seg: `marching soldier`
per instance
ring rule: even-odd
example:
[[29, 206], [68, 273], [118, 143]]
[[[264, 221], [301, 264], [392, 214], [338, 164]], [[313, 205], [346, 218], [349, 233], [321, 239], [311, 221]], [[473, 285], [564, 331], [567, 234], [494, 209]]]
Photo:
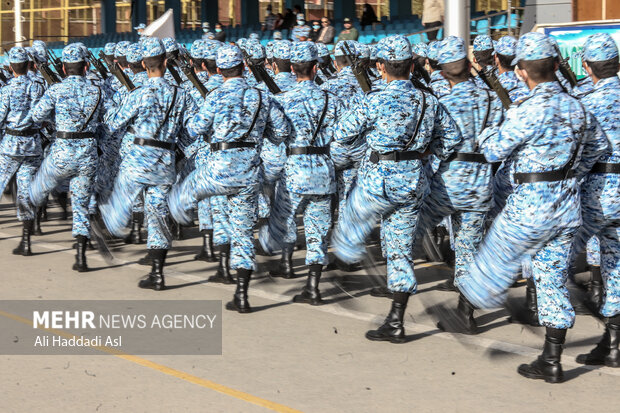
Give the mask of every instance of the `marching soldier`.
[[560, 358], [567, 331], [573, 325], [575, 314], [570, 302], [566, 281], [574, 236], [581, 223], [578, 181], [608, 149], [608, 144], [597, 122], [576, 99], [564, 93], [555, 76], [557, 65], [557, 54], [549, 39], [541, 33], [531, 32], [518, 39], [515, 62], [518, 66], [517, 73], [526, 83], [531, 91], [529, 96], [507, 111], [505, 120], [501, 127], [489, 127], [477, 138], [481, 151], [489, 162], [499, 162], [511, 156], [511, 174], [514, 190], [485, 237], [477, 255], [459, 282], [459, 289], [474, 306], [481, 308], [499, 307], [505, 299], [505, 293], [518, 274], [523, 256], [532, 254], [532, 272], [537, 292], [539, 322], [547, 328], [543, 354], [534, 363], [521, 365], [517, 371], [525, 377], [553, 382], [562, 382], [563, 375]]
[[318, 305], [323, 303], [318, 287], [323, 267], [328, 264], [327, 248], [328, 244], [327, 236], [331, 225], [331, 194], [336, 192], [335, 172], [333, 163], [329, 156], [329, 148], [334, 124], [341, 114], [342, 106], [336, 97], [329, 92], [321, 90], [313, 80], [316, 74], [318, 58], [316, 46], [310, 42], [293, 43], [290, 54], [290, 63], [297, 78], [297, 84], [281, 96], [279, 100], [292, 127], [292, 132], [285, 141], [287, 157], [281, 180], [277, 188], [274, 202], [268, 224], [261, 228], [259, 239], [264, 250], [270, 252], [284, 248], [292, 249], [297, 239], [296, 215], [299, 211], [303, 216], [307, 247], [306, 264], [309, 268], [307, 283], [300, 295], [295, 296], [294, 301]]
[[211, 151], [208, 156], [206, 165], [199, 166], [183, 181], [174, 186], [169, 197], [170, 212], [175, 220], [184, 225], [192, 224], [192, 211], [198, 202], [207, 197], [226, 194], [231, 228], [230, 235], [231, 244], [230, 267], [237, 270], [237, 288], [232, 302], [227, 304], [227, 309], [245, 313], [252, 311], [247, 299], [248, 284], [252, 273], [256, 267], [253, 239], [253, 228], [256, 218], [260, 160], [259, 153], [260, 141], [264, 135], [278, 144], [289, 134], [289, 126], [281, 109], [272, 100], [268, 94], [250, 86], [243, 77], [243, 56], [238, 46], [224, 45], [218, 50], [216, 63], [225, 83], [209, 94], [199, 112], [190, 122], [188, 126], [190, 133], [195, 136], [208, 135]]
[[413, 56], [409, 42], [404, 36], [392, 36], [381, 40], [378, 54], [379, 68], [388, 84], [383, 90], [369, 94], [340, 119], [334, 128], [334, 140], [351, 140], [364, 133], [369, 147], [361, 164], [357, 179], [351, 190], [345, 207], [340, 213], [338, 223], [333, 235], [333, 245], [337, 257], [347, 263], [359, 262], [365, 254], [365, 241], [381, 217], [382, 221], [387, 261], [388, 288], [394, 293], [391, 310], [384, 323], [379, 329], [367, 332], [366, 337], [371, 340], [382, 340], [400, 343], [404, 341], [403, 317], [409, 297], [417, 288], [413, 265], [412, 249], [420, 205], [427, 192], [427, 179], [422, 167], [421, 158], [427, 150], [445, 160], [462, 140], [457, 126], [435, 98], [416, 89], [409, 79]]
[[441, 68], [438, 62], [438, 56], [441, 45], [440, 41], [434, 41], [429, 43], [426, 53], [429, 72], [430, 74], [430, 81], [429, 86], [437, 98], [440, 98], [450, 93], [450, 83], [441, 75]]
[[103, 111], [103, 101], [104, 97], [102, 89], [86, 80], [87, 63], [81, 47], [75, 44], [70, 44], [63, 49], [62, 56], [63, 69], [67, 76], [61, 83], [50, 86], [31, 112], [33, 121], [38, 124], [47, 121], [55, 122], [56, 138], [50, 147], [50, 153], [45, 157], [30, 186], [29, 198], [32, 205], [39, 206], [46, 201], [50, 192], [63, 180], [70, 180], [70, 188], [73, 213], [73, 236], [77, 241], [77, 256], [73, 269], [79, 272], [88, 271], [85, 253], [87, 243], [90, 238], [90, 223], [88, 209], [93, 190], [97, 164], [97, 146], [96, 133]]
[[599, 236], [600, 244], [600, 257], [599, 280], [595, 280], [600, 289], [601, 304], [594, 295], [590, 297], [593, 309], [600, 305], [600, 314], [606, 319], [606, 330], [600, 342], [589, 354], [584, 354], [577, 357], [577, 362], [590, 365], [605, 365], [609, 367], [620, 367], [620, 352], [618, 347], [620, 339], [620, 235], [620, 206], [618, 189], [620, 180], [620, 80], [617, 75], [619, 65], [618, 48], [613, 38], [605, 33], [591, 35], [586, 41], [583, 54], [584, 66], [594, 85], [594, 89], [583, 97], [581, 101], [599, 122], [610, 144], [611, 151], [599, 159], [585, 178], [581, 186], [581, 196], [583, 225], [575, 236], [575, 254], [582, 250], [586, 241], [593, 235]]
[[39, 135], [30, 114], [32, 107], [37, 103], [45, 91], [39, 82], [32, 81], [27, 74], [29, 64], [27, 51], [22, 47], [13, 47], [8, 54], [10, 68], [14, 75], [7, 85], [0, 90], [0, 125], [3, 129], [4, 135], [0, 143], [0, 195], [4, 190], [10, 179], [16, 174], [17, 192], [17, 220], [23, 223], [22, 238], [18, 247], [13, 250], [13, 254], [27, 256], [32, 255], [30, 241], [30, 237], [34, 229], [35, 210], [29, 201], [29, 186], [42, 160], [42, 149]]
[[144, 190], [144, 204], [147, 226], [147, 247], [152, 266], [151, 272], [146, 279], [140, 281], [139, 287], [157, 290], [166, 289], [163, 270], [167, 253], [171, 246], [172, 236], [168, 222], [169, 214], [166, 198], [176, 177], [175, 164], [175, 147], [179, 133], [196, 111], [194, 102], [184, 89], [171, 84], [164, 78], [166, 58], [166, 51], [162, 42], [156, 38], [146, 38], [142, 41], [143, 51], [143, 64], [147, 71], [148, 81], [128, 95], [120, 106], [106, 114], [106, 124], [111, 133], [129, 126], [133, 131], [134, 141], [127, 154], [122, 160], [112, 193], [108, 199], [100, 203], [101, 215], [109, 231], [116, 236], [126, 236], [136, 198]]

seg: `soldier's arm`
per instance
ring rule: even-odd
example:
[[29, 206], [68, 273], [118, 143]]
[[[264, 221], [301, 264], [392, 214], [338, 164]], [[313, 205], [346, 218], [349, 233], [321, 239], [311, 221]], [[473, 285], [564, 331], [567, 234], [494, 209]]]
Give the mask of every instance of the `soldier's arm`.
[[264, 136], [268, 138], [273, 143], [277, 144], [285, 140], [289, 136], [291, 129], [290, 123], [284, 112], [282, 106], [274, 99], [269, 99], [270, 103], [269, 112]]
[[359, 99], [345, 112], [342, 115], [340, 120], [336, 122], [334, 128], [335, 130], [333, 138], [334, 140], [343, 144], [347, 144], [351, 143], [368, 128], [368, 123], [369, 107], [366, 99]]
[[2, 126], [5, 122], [8, 115], [9, 109], [9, 98], [10, 100], [9, 92], [7, 87], [3, 87], [0, 91], [0, 126]]
[[533, 136], [538, 134], [540, 128], [544, 126], [544, 111], [529, 111], [527, 114], [518, 107], [512, 107], [506, 113], [506, 121], [500, 126], [493, 126], [486, 129], [476, 138], [481, 151], [489, 162], [497, 162], [502, 161], [507, 158], [521, 145]]
[[580, 161], [575, 172], [578, 180], [585, 176], [592, 168], [601, 156], [608, 154], [611, 150], [611, 143], [596, 119], [591, 113], [587, 112], [586, 115], [586, 126], [582, 140], [583, 149]]
[[113, 133], [122, 128], [128, 125], [131, 120], [142, 110], [148, 110], [148, 108], [141, 108], [145, 104], [145, 100], [148, 105], [148, 99], [141, 99], [141, 93], [136, 93], [139, 89], [136, 90], [128, 94], [123, 101], [122, 104], [109, 110], [104, 117], [104, 121], [110, 133]]
[[191, 136], [195, 137], [206, 134], [212, 126], [216, 111], [216, 106], [218, 97], [218, 93], [215, 92], [208, 95], [204, 103], [197, 113], [190, 117], [187, 122], [186, 127]]
[[429, 148], [432, 153], [442, 160], [446, 159], [453, 153], [455, 149], [461, 142], [463, 138], [460, 130], [458, 126], [443, 104], [440, 101], [436, 106], [434, 126], [431, 143]]
[[55, 88], [52, 86], [47, 90], [32, 109], [30, 115], [34, 123], [41, 123], [44, 121], [52, 119], [55, 108], [55, 100], [53, 96]]

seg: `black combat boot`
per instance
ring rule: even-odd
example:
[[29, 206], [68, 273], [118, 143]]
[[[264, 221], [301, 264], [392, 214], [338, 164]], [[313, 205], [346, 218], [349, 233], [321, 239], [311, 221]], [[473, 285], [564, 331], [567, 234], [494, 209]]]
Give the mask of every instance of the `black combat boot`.
[[[456, 314], [454, 312], [455, 320], [458, 326], [455, 327], [457, 332], [469, 335], [474, 335], [478, 333], [477, 324], [473, 316], [473, 314], [475, 307], [467, 299], [463, 294], [459, 294], [459, 297]], [[443, 331], [449, 331], [449, 327], [440, 320], [437, 324], [438, 328]]]
[[612, 324], [612, 322], [616, 322], [615, 318], [618, 318], [617, 322], [620, 323], [620, 316], [617, 316], [611, 319], [607, 324], [605, 332], [601, 340], [597, 345], [590, 353], [578, 355], [576, 359], [577, 363], [589, 365], [604, 365], [610, 367], [620, 367], [620, 352], [619, 347], [620, 325]]
[[563, 371], [560, 361], [562, 352], [562, 347], [565, 341], [566, 333], [567, 329], [556, 329], [547, 327], [543, 353], [533, 362], [529, 364], [523, 364], [518, 367], [518, 373], [527, 378], [544, 380], [549, 383], [560, 383], [564, 380]]
[[389, 341], [393, 343], [403, 343], [405, 340], [404, 327], [403, 323], [404, 315], [409, 297], [409, 293], [396, 292], [393, 299], [391, 309], [383, 325], [376, 330], [371, 330], [366, 333], [366, 338], [373, 341]]
[[236, 311], [240, 313], [250, 313], [252, 310], [249, 304], [247, 297], [248, 288], [252, 270], [242, 269], [237, 269], [237, 287], [233, 297], [232, 301], [226, 304], [226, 310]]
[[194, 260], [200, 260], [208, 262], [216, 262], [217, 260], [214, 253], [213, 248], [213, 229], [207, 229], [205, 230], [201, 230], [203, 237], [203, 244], [200, 253], [195, 256]]
[[138, 283], [139, 288], [148, 289], [152, 289], [156, 291], [164, 290], [166, 288], [163, 270], [168, 249], [150, 249], [149, 251], [152, 264], [152, 268], [147, 279], [142, 280]]
[[233, 284], [234, 281], [230, 273], [229, 261], [230, 257], [230, 244], [224, 244], [216, 247], [219, 253], [219, 265], [216, 274], [208, 279], [209, 282], [212, 282], [228, 284]]
[[88, 268], [86, 259], [86, 255], [85, 255], [88, 242], [88, 238], [82, 235], [78, 235], [76, 238], [77, 243], [76, 244], [76, 261], [72, 268], [74, 271], [83, 272], [87, 272]]
[[48, 219], [48, 213], [47, 209], [48, 203], [47, 199], [46, 199], [43, 204], [39, 207], [42, 212], [41, 215], [41, 221], [46, 222]]
[[34, 220], [24, 220], [23, 223], [22, 236], [21, 240], [19, 244], [13, 251], [13, 255], [32, 256], [31, 245], [31, 240], [30, 238], [33, 230]]
[[526, 308], [527, 306], [526, 315], [526, 320], [530, 325], [535, 326], [540, 326], [538, 317], [537, 294], [534, 279], [531, 277], [527, 279], [526, 290]]
[[309, 271], [306, 285], [303, 289], [301, 294], [294, 296], [293, 301], [297, 303], [307, 303], [313, 305], [319, 305], [324, 304], [318, 287], [320, 280], [322, 272], [322, 264], [314, 264], [309, 266]]
[[385, 286], [380, 286], [372, 288], [369, 293], [370, 295], [374, 297], [389, 298], [393, 298], [393, 293], [384, 285]]
[[437, 285], [437, 290], [442, 291], [458, 291], [455, 286], [454, 283], [454, 274], [452, 273], [450, 277], [445, 281], [444, 282]]
[[140, 212], [134, 212], [132, 215], [132, 225], [131, 230], [127, 237], [124, 240], [126, 244], [142, 244], [144, 243], [141, 232], [144, 219], [144, 213]]
[[604, 291], [602, 276], [600, 266], [591, 266], [591, 279], [587, 296], [584, 301], [584, 305], [594, 314], [598, 314], [602, 303]]
[[295, 245], [294, 242], [290, 244], [284, 244], [282, 251], [282, 256], [277, 268], [271, 272], [270, 270], [270, 275], [278, 277], [282, 277], [288, 279], [295, 277], [292, 261], [292, 257]]
[[60, 206], [62, 211], [61, 214], [61, 220], [67, 220], [68, 218], [68, 196], [67, 192], [57, 193], [56, 199]]
[[34, 224], [33, 235], [35, 235], [39, 236], [43, 235], [41, 227], [41, 223], [43, 211], [42, 208], [37, 208]]

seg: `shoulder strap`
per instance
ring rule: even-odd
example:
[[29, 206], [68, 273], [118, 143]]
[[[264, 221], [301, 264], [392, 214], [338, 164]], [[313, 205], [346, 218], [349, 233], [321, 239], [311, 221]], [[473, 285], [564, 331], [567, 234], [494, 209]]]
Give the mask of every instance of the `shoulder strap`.
[[426, 112], [426, 100], [425, 93], [422, 91], [419, 92], [422, 94], [422, 107], [420, 116], [418, 120], [414, 131], [409, 141], [404, 149], [406, 152], [413, 143], [419, 132], [420, 127]]
[[577, 143], [575, 150], [573, 154], [567, 163], [563, 168], [566, 174], [567, 174], [571, 171], [579, 153], [584, 140], [583, 137], [586, 128], [587, 118], [587, 111], [582, 103], [577, 99], [575, 99], [581, 107], [583, 115], [584, 121], [579, 131], [579, 135]]
[[154, 135], [153, 134], [153, 139], [156, 139], [160, 132], [162, 128], [167, 122], [169, 118], [172, 108], [175, 106], [178, 89], [178, 87], [174, 86], [173, 87], [174, 91], [173, 92], [173, 96], [170, 104], [167, 110], [164, 118], [162, 122], [159, 126]]
[[[481, 126], [480, 134], [483, 132], [486, 127], [490, 113], [491, 105], [491, 98], [490, 91], [487, 89], [482, 89], [486, 92], [487, 98], [487, 104], [486, 111], [483, 122]], [[478, 152], [479, 147], [477, 141], [474, 147], [473, 152]]]
[[328, 92], [324, 90], [323, 92], [325, 97], [325, 99], [323, 109], [321, 114], [316, 128], [310, 141], [309, 146], [313, 146], [317, 136], [322, 126], [327, 111], [329, 98], [328, 97]]
[[82, 132], [88, 125], [91, 121], [100, 103], [101, 99], [102, 92], [100, 87], [96, 86], [98, 91], [97, 100], [97, 101], [87, 120], [82, 127], [81, 127], [79, 132]]
[[258, 94], [259, 99], [257, 108], [254, 114], [252, 122], [247, 132], [242, 135], [241, 139], [242, 141], [248, 138], [250, 134], [254, 128], [257, 121], [262, 104], [262, 95], [258, 89], [253, 87], [252, 89], [256, 90]]

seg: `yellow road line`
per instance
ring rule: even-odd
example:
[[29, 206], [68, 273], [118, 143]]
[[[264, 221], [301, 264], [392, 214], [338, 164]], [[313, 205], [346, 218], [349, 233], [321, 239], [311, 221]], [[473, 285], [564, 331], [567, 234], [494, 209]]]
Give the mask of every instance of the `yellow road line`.
[[[273, 411], [285, 413], [301, 413], [300, 411], [235, 389], [166, 366], [137, 356], [124, 353], [116, 349], [105, 346], [92, 346], [93, 349], [113, 355], [117, 357], [180, 379], [221, 393], [265, 408]], [[23, 317], [0, 310], [0, 316], [1, 316], [32, 326], [33, 321]], [[38, 328], [66, 338], [78, 338], [72, 334], [61, 330], [48, 328]]]

